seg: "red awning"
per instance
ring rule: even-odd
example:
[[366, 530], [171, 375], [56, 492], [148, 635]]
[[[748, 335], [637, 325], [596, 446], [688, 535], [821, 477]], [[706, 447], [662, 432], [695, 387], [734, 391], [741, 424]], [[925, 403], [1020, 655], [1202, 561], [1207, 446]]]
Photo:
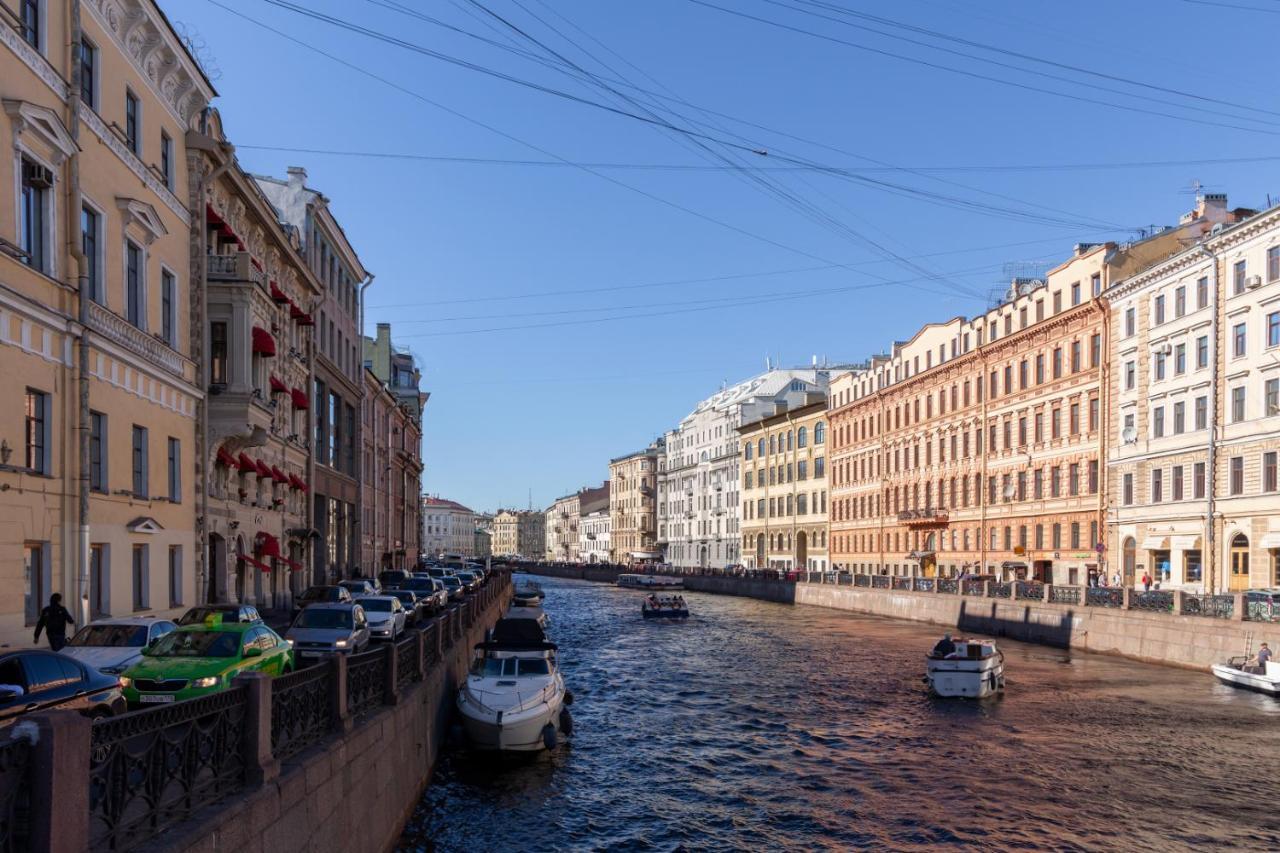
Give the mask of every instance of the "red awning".
[[264, 270], [262, 264], [257, 258], [251, 257], [250, 260], [253, 266], [260, 271]]
[[296, 320], [305, 314], [299, 306], [291, 300], [289, 300], [290, 311], [290, 315], [292, 319]]
[[301, 490], [305, 492], [309, 492], [309, 485], [304, 481], [299, 478], [299, 482], [298, 486]]
[[225, 448], [219, 447], [217, 451], [216, 460], [216, 464], [226, 467], [234, 468], [238, 467], [237, 461]]
[[253, 460], [243, 453], [240, 453], [238, 457], [238, 464], [242, 471], [249, 473], [257, 473], [257, 467]]
[[305, 410], [309, 408], [309, 400], [306, 393], [301, 389], [296, 387], [291, 390], [292, 403], [295, 409]]
[[296, 321], [299, 326], [314, 326], [314, 321], [309, 313], [303, 313], [300, 317], [296, 318]]
[[241, 554], [236, 558], [241, 561], [254, 566], [265, 572], [271, 572], [272, 570], [271, 566], [267, 563], [259, 560], [251, 556]]
[[259, 531], [256, 537], [255, 551], [259, 556], [266, 557], [274, 557], [278, 558], [281, 556], [279, 540], [271, 534], [265, 531]]
[[293, 571], [299, 571], [303, 569], [303, 565], [299, 562], [287, 559], [284, 559], [283, 562]]
[[278, 468], [273, 465], [271, 469], [272, 475], [272, 479], [277, 482], [286, 483], [288, 482], [288, 478], [286, 474]]
[[271, 478], [271, 468], [261, 459], [257, 459], [255, 465], [257, 473], [260, 478]]
[[269, 377], [270, 390], [272, 394], [281, 393], [288, 393], [289, 389], [287, 385], [282, 381], [273, 375]]
[[288, 304], [290, 301], [288, 297], [279, 287], [275, 281], [271, 281], [269, 285], [269, 289], [272, 300], [279, 304]]
[[289, 474], [288, 478], [291, 488], [296, 489], [305, 489], [305, 483], [294, 474]]
[[270, 332], [263, 328], [255, 325], [252, 330], [252, 352], [268, 357], [275, 356], [276, 352], [276, 342]]

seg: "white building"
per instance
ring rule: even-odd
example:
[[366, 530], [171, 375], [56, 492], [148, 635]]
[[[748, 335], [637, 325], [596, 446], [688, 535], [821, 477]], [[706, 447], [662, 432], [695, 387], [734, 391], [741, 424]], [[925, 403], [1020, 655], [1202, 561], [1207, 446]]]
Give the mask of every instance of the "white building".
[[579, 561], [586, 563], [608, 562], [610, 558], [610, 541], [611, 519], [609, 509], [604, 508], [579, 517]]
[[740, 563], [740, 519], [738, 426], [774, 412], [779, 402], [795, 408], [805, 403], [808, 394], [826, 394], [831, 370], [826, 367], [774, 369], [725, 389], [701, 402], [676, 428], [665, 435], [665, 450], [659, 458], [658, 491], [658, 542], [666, 562], [683, 567], [720, 567]]
[[435, 497], [425, 496], [422, 502], [422, 511], [424, 534], [422, 549], [425, 554], [432, 556], [443, 554], [459, 554], [463, 556], [475, 556], [476, 514], [468, 508], [456, 502]]

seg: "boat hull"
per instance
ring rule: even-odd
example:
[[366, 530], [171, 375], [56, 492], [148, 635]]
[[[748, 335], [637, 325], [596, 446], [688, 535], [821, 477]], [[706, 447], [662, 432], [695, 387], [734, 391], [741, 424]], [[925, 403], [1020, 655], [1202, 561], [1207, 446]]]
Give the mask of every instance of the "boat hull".
[[684, 619], [689, 617], [689, 611], [686, 609], [642, 609], [644, 619]]
[[534, 752], [544, 750], [546, 745], [543, 733], [546, 726], [551, 725], [555, 731], [557, 740], [560, 736], [560, 721], [563, 698], [562, 693], [551, 701], [511, 715], [483, 711], [474, 707], [463, 698], [459, 703], [459, 711], [470, 746], [480, 751], [514, 752]]
[[926, 679], [931, 693], [943, 698], [968, 698], [983, 699], [1000, 693], [1004, 688], [1003, 662], [998, 655], [987, 658], [979, 659], [928, 659]]
[[1274, 696], [1280, 696], [1280, 682], [1265, 675], [1245, 672], [1237, 668], [1224, 664], [1214, 664], [1211, 668], [1211, 672], [1220, 681], [1231, 686], [1263, 693]]

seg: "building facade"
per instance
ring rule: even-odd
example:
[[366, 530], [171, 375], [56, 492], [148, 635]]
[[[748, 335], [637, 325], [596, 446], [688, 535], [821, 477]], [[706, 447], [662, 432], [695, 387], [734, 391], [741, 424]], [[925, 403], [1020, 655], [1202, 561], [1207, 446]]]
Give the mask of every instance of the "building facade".
[[[727, 388], [701, 402], [665, 439], [658, 480], [658, 542], [666, 562], [682, 567], [707, 566], [721, 567], [741, 562], [741, 517], [739, 445], [737, 427], [773, 412], [776, 404], [799, 406], [809, 394], [825, 394], [831, 371], [825, 368], [814, 367], [798, 369], [771, 369], [747, 381]], [[614, 537], [619, 534], [615, 519]]]
[[436, 497], [426, 496], [422, 500], [422, 511], [425, 534], [423, 551], [430, 556], [440, 556], [446, 554], [455, 554], [467, 557], [479, 556], [475, 553], [476, 523], [476, 513], [457, 502]]
[[528, 510], [501, 510], [493, 517], [491, 546], [493, 555], [506, 557], [517, 556], [532, 560], [540, 559], [544, 556], [545, 544], [545, 516], [543, 512]]
[[664, 452], [664, 441], [659, 439], [644, 449], [610, 461], [609, 511], [610, 515], [610, 562], [626, 563], [661, 560], [662, 554], [657, 545], [657, 490], [659, 462]]
[[1279, 207], [1266, 211], [1228, 210], [1225, 196], [1203, 196], [1198, 213], [1205, 230], [1199, 242], [1109, 289], [1112, 347], [1109, 476], [1111, 513], [1107, 544], [1129, 582], [1148, 575], [1163, 588], [1221, 593], [1280, 584], [1280, 487], [1276, 466], [1280, 447], [1280, 211]]
[[577, 561], [585, 563], [607, 562], [609, 558], [610, 525], [609, 505], [610, 483], [607, 479], [600, 487], [584, 489], [579, 493], [578, 552]]
[[329, 207], [329, 198], [307, 185], [305, 168], [289, 167], [286, 180], [257, 175], [258, 186], [297, 236], [303, 257], [321, 288], [320, 298], [308, 313], [315, 324], [312, 386], [311, 441], [313, 467], [312, 488], [312, 520], [321, 545], [313, 550], [312, 573], [315, 584], [350, 576], [359, 565], [361, 550], [358, 536], [360, 500], [358, 478], [357, 448], [363, 445], [357, 433], [362, 389], [361, 338], [358, 326], [361, 285], [371, 278]]
[[545, 512], [544, 533], [546, 539], [544, 555], [547, 560], [563, 562], [578, 562], [579, 536], [580, 493], [573, 493], [556, 499]]
[[313, 339], [310, 310], [319, 295], [319, 285], [303, 259], [295, 231], [284, 225], [253, 179], [238, 167], [217, 113], [211, 110], [189, 138], [193, 205], [201, 225], [191, 233], [195, 303], [190, 313], [192, 334], [208, 348], [198, 356], [208, 393], [202, 419], [203, 438], [196, 472], [202, 488], [207, 578], [205, 597], [211, 601], [247, 601], [264, 608], [289, 606], [290, 596], [305, 587], [305, 561], [314, 550], [308, 496], [311, 481], [308, 436]]
[[158, 8], [151, 0], [130, 0], [125, 16], [99, 2], [79, 3], [81, 30], [73, 28], [68, 3], [22, 3], [20, 22], [8, 17], [0, 29], [0, 133], [11, 165], [0, 191], [0, 389], [15, 405], [0, 420], [0, 576], [15, 594], [0, 605], [0, 643], [27, 645], [40, 608], [58, 591], [80, 624], [90, 616], [146, 613], [168, 617], [197, 600], [197, 491], [189, 470], [197, 450], [197, 414], [204, 392], [191, 347], [190, 235], [193, 225], [186, 168], [186, 137], [216, 93]]
[[361, 478], [359, 492], [362, 506], [360, 532], [363, 567], [406, 569], [414, 567], [422, 550], [423, 529], [419, 494], [423, 469], [421, 458], [421, 423], [413, 411], [368, 369], [363, 369], [364, 391], [361, 403]]
[[743, 565], [749, 568], [771, 568], [780, 570], [825, 571], [829, 567], [827, 537], [828, 492], [826, 471], [827, 433], [827, 401], [825, 395], [812, 394], [806, 403], [794, 409], [777, 403], [775, 412], [738, 427], [741, 448], [742, 542]]
[[473, 555], [478, 558], [487, 558], [493, 556], [493, 550], [492, 535], [494, 516], [488, 513], [476, 513], [475, 518], [475, 533]]

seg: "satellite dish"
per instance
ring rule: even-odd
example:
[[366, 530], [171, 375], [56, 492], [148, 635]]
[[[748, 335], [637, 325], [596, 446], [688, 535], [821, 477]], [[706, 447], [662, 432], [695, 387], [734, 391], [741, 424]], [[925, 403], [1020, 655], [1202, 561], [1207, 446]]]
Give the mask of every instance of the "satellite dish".
[[1125, 444], [1132, 444], [1136, 442], [1137, 438], [1137, 433], [1136, 428], [1132, 426], [1128, 426], [1123, 429], [1122, 434], [1122, 439]]

